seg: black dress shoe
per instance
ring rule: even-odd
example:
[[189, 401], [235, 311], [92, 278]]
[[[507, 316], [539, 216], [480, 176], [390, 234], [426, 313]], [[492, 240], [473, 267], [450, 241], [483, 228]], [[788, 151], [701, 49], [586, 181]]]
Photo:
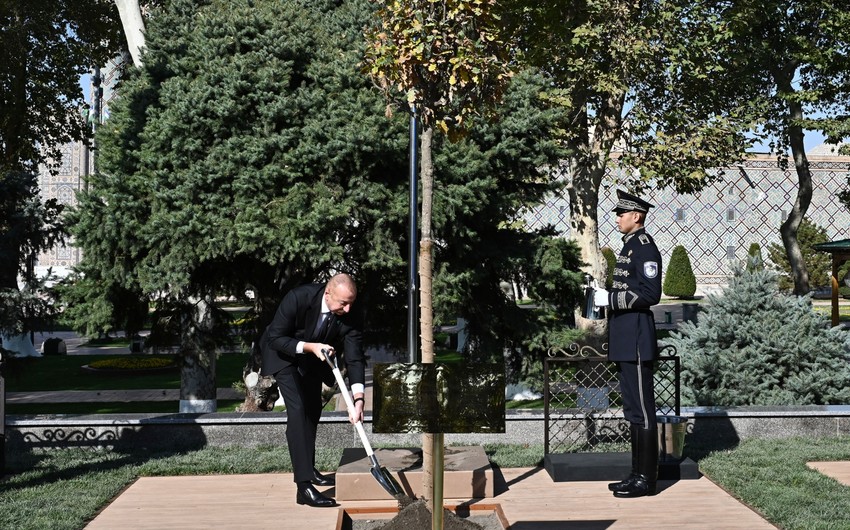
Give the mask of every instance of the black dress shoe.
[[623, 489], [618, 491], [613, 492], [613, 496], [620, 498], [630, 498], [656, 495], [656, 484], [650, 482], [645, 476], [638, 474], [635, 479]]
[[297, 505], [306, 505], [314, 507], [332, 507], [337, 505], [333, 499], [324, 495], [318, 491], [311, 485], [305, 486], [298, 486], [296, 498]]
[[314, 476], [312, 480], [311, 479], [312, 484], [319, 486], [330, 486], [335, 485], [335, 479], [334, 477], [322, 475], [319, 471], [314, 468]]
[[638, 476], [637, 473], [632, 473], [625, 479], [621, 481], [608, 484], [608, 489], [613, 492], [622, 491], [626, 491], [631, 485], [634, 480]]

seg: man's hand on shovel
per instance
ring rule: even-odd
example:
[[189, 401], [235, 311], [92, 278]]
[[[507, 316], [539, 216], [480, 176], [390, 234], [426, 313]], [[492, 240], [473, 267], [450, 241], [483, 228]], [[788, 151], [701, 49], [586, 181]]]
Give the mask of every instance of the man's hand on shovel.
[[350, 423], [355, 424], [363, 422], [364, 416], [365, 399], [363, 393], [358, 393], [353, 396], [353, 403], [350, 402], [352, 398], [347, 388], [339, 370], [333, 348], [329, 346], [319, 344], [320, 346], [318, 355], [320, 359], [324, 360], [333, 370], [335, 378], [340, 389], [346, 399], [347, 408]]

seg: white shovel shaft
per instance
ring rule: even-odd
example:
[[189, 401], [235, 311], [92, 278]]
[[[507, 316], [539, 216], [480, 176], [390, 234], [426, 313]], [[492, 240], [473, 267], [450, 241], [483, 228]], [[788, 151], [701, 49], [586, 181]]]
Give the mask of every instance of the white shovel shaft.
[[[333, 373], [340, 389], [350, 415], [352, 415], [356, 412], [352, 397], [338, 368], [334, 366]], [[366, 452], [367, 456], [371, 457], [374, 453], [372, 448], [367, 438], [362, 422], [359, 421], [354, 424]]]

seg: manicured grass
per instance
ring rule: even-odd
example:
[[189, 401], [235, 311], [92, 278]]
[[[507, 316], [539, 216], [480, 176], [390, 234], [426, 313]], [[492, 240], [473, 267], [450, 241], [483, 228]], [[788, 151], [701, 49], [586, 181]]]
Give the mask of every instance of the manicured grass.
[[701, 471], [733, 495], [755, 509], [775, 525], [785, 529], [828, 530], [850, 528], [850, 488], [806, 466], [808, 461], [850, 461], [850, 437], [837, 438], [796, 438], [781, 440], [748, 440], [731, 449], [712, 452], [699, 462]]
[[[10, 359], [4, 371], [7, 392], [33, 391], [81, 390], [142, 389], [180, 389], [180, 371], [176, 370], [152, 374], [104, 375], [83, 370], [82, 366], [109, 357], [102, 355], [64, 355]], [[239, 353], [227, 353], [219, 356], [216, 363], [217, 387], [230, 387], [233, 383], [242, 380], [242, 369], [247, 361], [247, 355]], [[158, 356], [142, 354], [146, 357], [161, 357], [170, 358], [170, 355]]]

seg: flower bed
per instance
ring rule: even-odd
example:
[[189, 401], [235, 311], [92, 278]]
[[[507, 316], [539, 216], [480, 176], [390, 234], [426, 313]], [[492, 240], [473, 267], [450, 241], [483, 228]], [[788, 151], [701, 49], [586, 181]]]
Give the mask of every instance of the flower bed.
[[179, 367], [176, 357], [170, 356], [130, 355], [125, 355], [118, 357], [113, 357], [92, 362], [90, 364], [82, 366], [83, 370], [99, 373], [108, 374], [130, 374], [135, 375], [161, 372], [166, 371], [175, 370]]

